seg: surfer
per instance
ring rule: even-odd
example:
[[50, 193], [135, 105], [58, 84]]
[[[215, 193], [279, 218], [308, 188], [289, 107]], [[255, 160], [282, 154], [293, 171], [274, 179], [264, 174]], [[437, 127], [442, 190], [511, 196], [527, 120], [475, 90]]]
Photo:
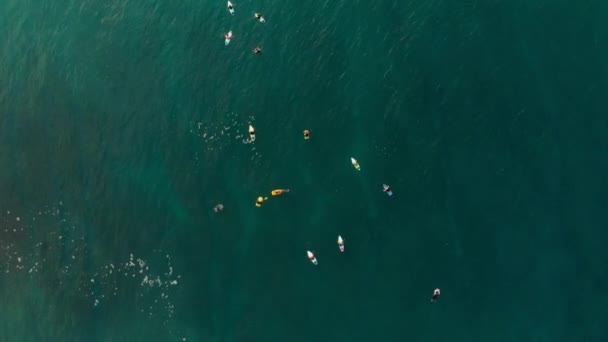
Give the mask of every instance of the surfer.
[[310, 138], [310, 131], [307, 129], [303, 131], [304, 139], [307, 140]]
[[250, 137], [250, 141], [255, 141], [255, 130], [253, 126], [251, 125], [249, 125], [248, 132]]
[[339, 234], [337, 241], [337, 243], [339, 247], [340, 252], [344, 252], [345, 248], [344, 243], [344, 241], [340, 235]]
[[433, 293], [433, 295], [431, 299], [431, 303], [436, 303], [440, 295], [440, 289], [438, 288], [436, 288]]
[[268, 199], [267, 197], [265, 198], [261, 196], [259, 196], [256, 201], [256, 207], [261, 207], [263, 202]]
[[264, 23], [265, 23], [265, 19], [263, 17], [260, 13], [255, 13], [254, 16], [259, 22]]
[[290, 189], [274, 189], [276, 190], [272, 190], [271, 193], [272, 196], [278, 196], [284, 194], [282, 193], [286, 193], [290, 192]]
[[228, 31], [230, 32], [226, 33], [224, 37], [225, 37], [225, 45], [228, 45], [233, 37], [232, 31]]
[[383, 184], [383, 190], [388, 196], [392, 196], [393, 194], [389, 185], [385, 184]]
[[359, 171], [361, 170], [360, 166], [358, 162], [355, 158], [351, 157], [351, 163], [356, 170]]
[[318, 261], [317, 261], [316, 257], [313, 252], [309, 251], [307, 251], [307, 255], [309, 260], [315, 265], [318, 265]]

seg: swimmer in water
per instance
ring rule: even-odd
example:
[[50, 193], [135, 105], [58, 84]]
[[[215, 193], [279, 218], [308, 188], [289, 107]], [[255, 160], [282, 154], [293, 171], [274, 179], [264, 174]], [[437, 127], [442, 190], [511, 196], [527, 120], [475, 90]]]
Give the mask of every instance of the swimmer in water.
[[304, 139], [307, 140], [310, 138], [310, 132], [309, 130], [305, 130], [303, 131]]
[[260, 47], [256, 47], [253, 51], [254, 54], [259, 55], [262, 53], [262, 49]]
[[217, 213], [223, 211], [224, 207], [222, 204], [218, 204], [212, 209]]

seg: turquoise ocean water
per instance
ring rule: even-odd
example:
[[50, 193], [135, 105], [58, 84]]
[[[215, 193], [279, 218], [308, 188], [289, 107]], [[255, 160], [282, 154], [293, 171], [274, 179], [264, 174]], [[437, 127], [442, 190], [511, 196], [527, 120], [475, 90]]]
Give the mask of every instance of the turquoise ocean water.
[[[232, 342], [323, 341], [608, 341], [608, 280], [606, 242], [608, 95], [608, 1], [530, 1], [470, 0], [272, 2], [265, 0], [235, 0], [236, 16], [229, 16], [224, 1], [95, 0], [61, 1], [4, 0], [0, 5], [0, 341], [203, 341]], [[255, 198], [281, 186], [292, 190], [255, 208]], [[443, 289], [439, 303], [430, 305], [430, 297], [435, 287]], [[317, 268], [306, 259], [306, 250], [315, 250], [319, 261]], [[346, 240], [346, 253], [340, 254], [335, 241], [339, 233]], [[247, 125], [256, 126], [257, 141], [247, 142]], [[395, 194], [391, 199], [380, 190], [383, 182], [391, 185]], [[223, 34], [231, 29], [235, 37], [224, 47]], [[349, 164], [351, 155], [362, 164], [359, 173]], [[264, 13], [266, 24], [255, 22], [253, 12]], [[226, 210], [216, 215], [211, 207], [222, 202]], [[309, 142], [302, 138], [304, 128], [313, 132]], [[259, 57], [250, 51], [258, 45], [264, 49]]]

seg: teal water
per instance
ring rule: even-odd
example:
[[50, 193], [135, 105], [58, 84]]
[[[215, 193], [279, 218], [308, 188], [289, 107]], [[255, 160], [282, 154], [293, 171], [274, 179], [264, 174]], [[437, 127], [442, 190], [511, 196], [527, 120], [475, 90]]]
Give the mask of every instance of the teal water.
[[[608, 341], [608, 284], [605, 216], [607, 182], [608, 3], [599, 1], [393, 1], [273, 2], [262, 0], [236, 1], [236, 16], [230, 17], [223, 1], [98, 0], [46, 2], [8, 0], [0, 3], [0, 332], [1, 341], [239, 341]], [[255, 198], [281, 186], [292, 191], [255, 208]], [[320, 266], [315, 267], [305, 258], [307, 249], [316, 251]], [[335, 240], [340, 233], [346, 241], [346, 253], [340, 255]], [[247, 142], [247, 124], [256, 126], [257, 141]], [[430, 305], [430, 297], [435, 287], [443, 289], [439, 303]], [[380, 190], [383, 182], [391, 185], [395, 194], [391, 199]], [[222, 35], [232, 29], [236, 38], [226, 47]], [[357, 173], [349, 163], [351, 155], [359, 160], [363, 170]], [[268, 20], [263, 26], [252, 18], [257, 10]], [[225, 211], [216, 215], [211, 207], [223, 202]], [[303, 141], [302, 129], [311, 129], [312, 140]], [[258, 44], [264, 49], [260, 57], [250, 52]]]

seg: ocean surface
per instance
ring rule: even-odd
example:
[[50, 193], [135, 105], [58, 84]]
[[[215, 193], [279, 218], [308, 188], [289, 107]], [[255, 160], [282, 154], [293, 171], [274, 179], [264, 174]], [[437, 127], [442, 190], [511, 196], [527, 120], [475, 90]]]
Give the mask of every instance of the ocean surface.
[[[224, 1], [108, 0], [3, 0], [0, 11], [0, 341], [200, 341], [204, 342], [417, 341], [608, 341], [608, 155], [608, 1], [522, 0], [295, 1], [235, 0], [235, 16], [229, 15]], [[289, 188], [292, 192], [275, 198], [269, 195], [274, 188]], [[306, 250], [314, 251], [320, 263], [316, 267], [306, 258]], [[436, 305], [429, 302], [435, 287], [443, 291]], [[339, 253], [336, 236], [343, 236], [347, 251]], [[235, 38], [225, 47], [223, 35], [231, 29]], [[257, 196], [270, 197], [259, 209], [254, 205]], [[265, 25], [253, 20], [254, 11], [265, 15]], [[392, 198], [381, 191], [383, 182], [392, 186]], [[250, 123], [257, 131], [252, 143], [246, 131]], [[360, 173], [351, 166], [350, 156], [360, 161]], [[225, 205], [222, 213], [212, 211], [217, 202]], [[311, 140], [303, 140], [303, 129], [311, 130]], [[255, 46], [263, 47], [261, 56], [251, 53]]]

